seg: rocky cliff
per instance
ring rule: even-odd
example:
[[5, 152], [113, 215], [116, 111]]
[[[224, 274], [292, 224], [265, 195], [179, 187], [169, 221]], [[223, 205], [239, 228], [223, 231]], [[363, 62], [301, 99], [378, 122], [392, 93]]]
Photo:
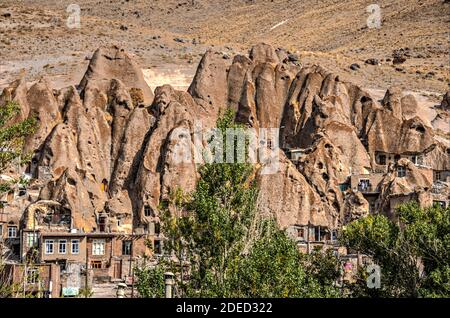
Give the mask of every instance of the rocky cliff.
[[[158, 218], [158, 206], [176, 187], [190, 193], [195, 187], [198, 165], [194, 160], [194, 137], [199, 121], [204, 129], [212, 127], [225, 107], [236, 110], [236, 120], [253, 128], [279, 128], [279, 171], [275, 174], [255, 174], [260, 186], [258, 206], [262, 214], [275, 216], [282, 227], [311, 224], [334, 228], [369, 212], [371, 203], [381, 212], [391, 213], [392, 203], [389, 198], [399, 196], [417, 197], [422, 204], [432, 203], [433, 170], [450, 171], [449, 147], [435, 136], [435, 131], [416, 115], [417, 102], [412, 95], [405, 95], [393, 86], [381, 101], [377, 101], [366, 91], [319, 66], [302, 67], [297, 58], [283, 50], [262, 43], [252, 48], [247, 56], [238, 55], [231, 59], [221, 53], [209, 51], [204, 54], [188, 92], [178, 91], [169, 86], [158, 87], [153, 94], [145, 82], [140, 68], [125, 51], [117, 47], [104, 47], [96, 51], [80, 84], [59, 90], [54, 89], [43, 79], [29, 87], [21, 78], [4, 90], [0, 98], [0, 106], [9, 100], [16, 100], [23, 106], [19, 119], [35, 115], [40, 123], [38, 131], [26, 141], [26, 151], [33, 151], [33, 159], [26, 169], [32, 178], [29, 187], [38, 190], [38, 195], [27, 194], [27, 204], [20, 205], [25, 211], [25, 221], [30, 213], [58, 210], [70, 216], [70, 227], [86, 231], [98, 231], [102, 225], [106, 231], [146, 233], [151, 222]], [[364, 189], [352, 186], [354, 178], [370, 180], [374, 172], [384, 175], [380, 182], [372, 185], [377, 196], [373, 204]], [[181, 163], [176, 160], [179, 142], [189, 149], [188, 160]], [[448, 92], [440, 108], [448, 113]], [[293, 158], [294, 151], [299, 151], [300, 156]]]

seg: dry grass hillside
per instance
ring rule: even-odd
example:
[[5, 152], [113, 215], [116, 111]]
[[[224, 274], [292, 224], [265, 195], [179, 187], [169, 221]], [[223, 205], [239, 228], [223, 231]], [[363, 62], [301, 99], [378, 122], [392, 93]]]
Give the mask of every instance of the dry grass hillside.
[[[193, 0], [124, 0], [118, 1], [68, 0], [2, 0], [0, 6], [0, 85], [10, 80], [25, 68], [31, 80], [44, 73], [64, 83], [78, 80], [87, 62], [86, 58], [99, 45], [110, 43], [120, 44], [139, 57], [144, 68], [152, 68], [170, 72], [179, 68], [185, 73], [192, 73], [201, 53], [211, 46], [228, 53], [244, 52], [253, 44], [264, 41], [297, 53], [304, 64], [317, 63], [341, 74], [346, 79], [367, 87], [384, 89], [392, 85], [399, 85], [407, 90], [432, 92], [437, 96], [447, 90], [450, 79], [449, 70], [449, 39], [450, 5], [443, 0], [388, 0], [376, 2], [372, 0]], [[81, 6], [81, 29], [68, 29], [65, 24], [67, 5], [75, 2]], [[366, 21], [370, 14], [366, 10], [367, 6], [374, 3], [380, 5], [382, 20], [381, 29], [368, 28]], [[398, 65], [392, 64], [393, 51], [401, 49], [406, 54], [406, 61]], [[378, 59], [379, 65], [365, 64], [366, 59]], [[356, 70], [349, 69], [352, 63], [360, 64], [360, 68]]]

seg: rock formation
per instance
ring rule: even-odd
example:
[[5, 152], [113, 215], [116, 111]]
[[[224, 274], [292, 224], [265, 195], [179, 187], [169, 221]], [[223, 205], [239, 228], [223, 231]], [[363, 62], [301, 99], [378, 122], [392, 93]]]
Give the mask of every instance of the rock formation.
[[[158, 87], [153, 94], [145, 82], [140, 68], [125, 51], [117, 47], [100, 48], [96, 51], [80, 84], [54, 91], [44, 79], [27, 88], [23, 80], [18, 80], [5, 89], [0, 99], [0, 106], [12, 98], [22, 105], [21, 118], [36, 116], [40, 125], [38, 131], [27, 140], [25, 149], [33, 152], [33, 158], [27, 170], [40, 190], [39, 195], [28, 203], [24, 217], [25, 222], [39, 210], [57, 209], [71, 215], [69, 227], [87, 232], [98, 231], [101, 222], [107, 231], [129, 233], [147, 233], [150, 223], [158, 219], [158, 207], [177, 187], [189, 193], [195, 188], [198, 165], [194, 160], [194, 136], [200, 122], [203, 130], [212, 127], [225, 107], [236, 110], [236, 120], [253, 128], [280, 128], [279, 172], [274, 174], [256, 174], [259, 185], [258, 209], [265, 215], [274, 216], [282, 227], [308, 224], [333, 229], [370, 212], [369, 200], [362, 191], [349, 187], [352, 177], [359, 176], [363, 179], [375, 172], [383, 174], [376, 205], [380, 212], [392, 214], [392, 197], [414, 198], [425, 204], [432, 204], [433, 170], [450, 171], [449, 146], [437, 139], [433, 130], [417, 116], [418, 103], [412, 95], [403, 96], [397, 88], [390, 88], [381, 102], [376, 101], [369, 93], [318, 66], [303, 67], [285, 51], [261, 43], [251, 49], [248, 56], [238, 55], [231, 60], [216, 52], [209, 51], [203, 56], [188, 92], [178, 91], [169, 86]], [[448, 111], [448, 92], [441, 106]], [[291, 157], [296, 149], [302, 154], [297, 158]], [[406, 171], [406, 177], [398, 177], [397, 171]], [[427, 172], [416, 165], [429, 166]]]

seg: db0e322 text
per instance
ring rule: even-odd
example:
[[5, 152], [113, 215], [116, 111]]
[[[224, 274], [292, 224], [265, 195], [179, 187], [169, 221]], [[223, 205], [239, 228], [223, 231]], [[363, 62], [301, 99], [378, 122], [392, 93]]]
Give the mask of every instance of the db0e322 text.
[[253, 302], [240, 302], [238, 303], [221, 303], [220, 306], [220, 312], [223, 313], [251, 313], [249, 312], [256, 313], [272, 313], [272, 303], [257, 302], [251, 303]]

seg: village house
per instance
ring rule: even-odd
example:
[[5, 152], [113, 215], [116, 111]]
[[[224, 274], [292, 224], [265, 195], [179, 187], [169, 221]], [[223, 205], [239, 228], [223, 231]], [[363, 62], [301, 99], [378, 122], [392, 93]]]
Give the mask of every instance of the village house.
[[299, 250], [305, 253], [309, 253], [317, 247], [323, 247], [327, 248], [334, 247], [338, 247], [337, 234], [337, 230], [328, 228], [323, 226], [315, 226], [311, 224], [306, 225], [293, 225], [287, 228], [287, 232], [288, 236], [292, 238], [297, 244]]
[[[19, 274], [20, 270], [28, 270], [20, 267], [27, 264], [28, 268], [37, 268], [44, 274], [39, 277], [51, 277], [52, 287], [52, 297], [67, 296], [76, 296], [82, 288], [98, 283], [121, 282], [132, 283], [133, 268], [146, 258], [152, 255], [152, 251], [148, 246], [148, 238], [144, 235], [131, 235], [111, 233], [47, 232], [41, 230], [35, 231], [24, 229], [21, 233], [21, 263], [11, 264], [11, 270], [15, 272], [11, 277], [16, 284], [27, 275]], [[46, 288], [40, 288], [39, 292], [49, 290], [49, 278], [43, 283]]]
[[46, 264], [8, 263], [0, 275], [0, 279], [15, 285], [15, 292], [22, 297], [33, 296], [41, 298], [56, 298], [60, 297], [61, 290], [60, 277], [60, 268], [56, 264], [50, 263]]
[[152, 255], [151, 249], [147, 245], [148, 241], [145, 235], [133, 235], [106, 233], [90, 233], [86, 235], [87, 241], [86, 254], [87, 258], [87, 262], [93, 273], [94, 281], [100, 282], [123, 281], [132, 276], [132, 268], [138, 260]]
[[6, 203], [2, 202], [0, 210], [0, 240], [3, 244], [2, 245], [10, 250], [10, 258], [14, 259], [19, 256], [20, 246], [20, 238], [19, 234], [20, 232], [19, 223], [19, 219], [17, 215], [13, 215], [9, 213], [6, 207]]
[[407, 152], [399, 154], [389, 153], [378, 151], [375, 154], [375, 162], [380, 166], [384, 166], [388, 167], [390, 164], [394, 164], [396, 163], [401, 159], [407, 159], [417, 166], [426, 166], [424, 163], [424, 156], [425, 156], [427, 152], [426, 151], [421, 153], [415, 152]]
[[[24, 290], [44, 296], [49, 293], [54, 297], [64, 296], [68, 297], [78, 295], [81, 289], [91, 286], [96, 283], [108, 282], [132, 282], [133, 268], [146, 257], [152, 256], [155, 248], [152, 244], [154, 238], [159, 236], [159, 222], [150, 222], [152, 235], [146, 234], [141, 235], [112, 232], [106, 227], [99, 226], [95, 232], [86, 233], [81, 229], [75, 229], [70, 210], [63, 207], [56, 201], [39, 201], [27, 206], [21, 218], [12, 218], [13, 214], [5, 213], [8, 209], [1, 209], [0, 220], [1, 237], [8, 247], [15, 247], [14, 253], [17, 257], [15, 262], [9, 264], [9, 278], [16, 283], [26, 280]], [[32, 282], [27, 273], [20, 274], [22, 270], [28, 272], [33, 270], [42, 278], [39, 286]], [[101, 226], [101, 213], [98, 219]], [[160, 249], [157, 242], [156, 250]]]

